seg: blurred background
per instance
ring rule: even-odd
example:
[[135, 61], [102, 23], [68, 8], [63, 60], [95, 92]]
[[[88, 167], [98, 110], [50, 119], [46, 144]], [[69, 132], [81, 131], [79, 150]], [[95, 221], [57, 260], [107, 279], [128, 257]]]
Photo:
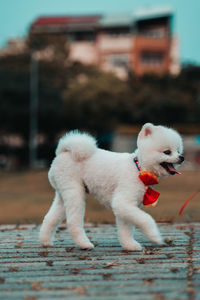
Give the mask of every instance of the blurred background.
[[[178, 130], [183, 135], [186, 161], [182, 169], [182, 175], [162, 180], [157, 188], [161, 193], [159, 205], [155, 208], [146, 208], [158, 221], [175, 221], [180, 222], [200, 221], [200, 198], [199, 193], [185, 209], [182, 218], [178, 218], [177, 214], [184, 201], [193, 193], [200, 189], [200, 42], [199, 38], [200, 24], [199, 14], [200, 2], [193, 0], [140, 0], [96, 1], [36, 0], [32, 1], [20, 0], [8, 0], [0, 3], [0, 223], [40, 223], [51, 204], [54, 192], [48, 183], [47, 174], [49, 166], [53, 158], [58, 140], [64, 133], [72, 129], [86, 130], [96, 137], [101, 148], [121, 152], [133, 152], [136, 147], [136, 137], [143, 123], [148, 122], [170, 126]], [[112, 214], [88, 195], [86, 222], [107, 223], [115, 221]]]

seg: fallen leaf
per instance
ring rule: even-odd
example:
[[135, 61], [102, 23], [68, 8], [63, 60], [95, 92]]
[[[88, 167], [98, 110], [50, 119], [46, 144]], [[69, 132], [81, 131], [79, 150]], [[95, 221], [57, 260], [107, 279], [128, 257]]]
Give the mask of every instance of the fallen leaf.
[[164, 254], [168, 257], [167, 258], [171, 259], [175, 257], [174, 254], [168, 253]]
[[200, 273], [200, 265], [199, 267], [195, 267], [194, 269], [194, 273]]
[[72, 252], [74, 249], [74, 247], [67, 247], [65, 248], [66, 252]]
[[73, 268], [75, 269], [70, 269], [70, 271], [69, 271], [71, 275], [75, 275], [79, 273], [80, 269], [78, 268]]
[[122, 254], [131, 254], [133, 252], [129, 250], [122, 250], [122, 252], [121, 250]]
[[75, 289], [75, 290], [78, 294], [83, 296], [87, 295], [87, 291], [85, 287], [84, 286], [80, 286]]
[[53, 266], [53, 261], [51, 260], [47, 261], [46, 260], [46, 265], [49, 266]]
[[41, 282], [30, 282], [31, 286], [33, 290], [41, 290]]
[[37, 253], [41, 256], [46, 257], [48, 256], [48, 252], [46, 251], [41, 252]]
[[144, 258], [139, 258], [135, 260], [140, 264], [145, 264], [145, 262], [146, 262]]
[[92, 260], [90, 257], [86, 256], [79, 256], [78, 258], [81, 260]]
[[0, 278], [0, 284], [4, 283], [5, 282], [5, 278], [1, 277]]
[[147, 285], [151, 285], [155, 284], [155, 282], [153, 278], [146, 278], [148, 279], [144, 279], [144, 283]]
[[191, 237], [191, 232], [185, 231], [184, 234], [190, 237]]
[[15, 248], [21, 248], [23, 243], [24, 242], [18, 242], [15, 246]]
[[155, 255], [160, 253], [163, 251], [161, 249], [157, 249], [157, 248], [151, 246], [147, 246], [147, 248], [146, 246], [143, 252], [145, 255]]
[[173, 268], [170, 268], [171, 272], [176, 273], [180, 270], [179, 269], [175, 267], [171, 267]]
[[159, 293], [155, 294], [155, 300], [166, 300], [166, 298], [162, 293]]
[[167, 238], [163, 241], [169, 246], [173, 246], [173, 240], [171, 239], [167, 239]]
[[77, 274], [80, 272], [78, 271], [87, 270], [94, 269], [97, 267], [94, 265], [90, 267], [80, 268], [76, 268], [72, 269], [69, 271], [71, 275], [72, 274]]
[[114, 279], [112, 275], [113, 274], [107, 273], [102, 275], [104, 280], [113, 280]]
[[119, 265], [118, 261], [119, 263], [119, 259], [118, 259], [112, 262], [108, 262], [104, 267], [105, 268], [110, 268], [110, 267]]
[[19, 270], [19, 267], [15, 266], [11, 266], [9, 269], [10, 272], [15, 272]]

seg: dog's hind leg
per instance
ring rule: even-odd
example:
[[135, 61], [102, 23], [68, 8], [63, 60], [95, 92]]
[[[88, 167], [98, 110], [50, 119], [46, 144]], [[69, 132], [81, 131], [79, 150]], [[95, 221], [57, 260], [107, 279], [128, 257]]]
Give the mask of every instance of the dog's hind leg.
[[133, 238], [133, 228], [132, 224], [125, 222], [122, 218], [118, 217], [117, 216], [116, 221], [118, 229], [118, 234], [121, 246], [126, 250], [133, 251], [138, 251], [142, 250], [142, 248], [140, 244]]
[[53, 234], [53, 232], [59, 223], [62, 222], [65, 216], [65, 214], [64, 205], [62, 200], [58, 193], [56, 192], [54, 200], [48, 212], [44, 218], [43, 222], [41, 226], [40, 233], [40, 240], [42, 245], [45, 246], [51, 246], [51, 238]]
[[89, 240], [85, 232], [84, 227], [85, 202], [85, 192], [83, 187], [78, 183], [75, 183], [70, 185], [66, 190], [62, 192], [62, 197], [63, 199], [66, 212], [67, 226], [68, 229], [71, 235], [73, 240], [79, 248], [84, 249], [90, 249], [94, 248], [94, 246]]

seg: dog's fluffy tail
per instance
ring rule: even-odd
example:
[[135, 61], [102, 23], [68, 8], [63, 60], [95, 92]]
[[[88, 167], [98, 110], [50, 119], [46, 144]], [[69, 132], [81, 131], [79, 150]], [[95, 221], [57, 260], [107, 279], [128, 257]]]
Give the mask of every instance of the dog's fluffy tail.
[[95, 152], [97, 148], [96, 144], [96, 140], [90, 135], [86, 133], [82, 133], [77, 130], [73, 131], [71, 131], [63, 136], [60, 140], [57, 147], [56, 151], [56, 155], [58, 155], [63, 152], [71, 152], [72, 158], [76, 161], [81, 161], [88, 158]]

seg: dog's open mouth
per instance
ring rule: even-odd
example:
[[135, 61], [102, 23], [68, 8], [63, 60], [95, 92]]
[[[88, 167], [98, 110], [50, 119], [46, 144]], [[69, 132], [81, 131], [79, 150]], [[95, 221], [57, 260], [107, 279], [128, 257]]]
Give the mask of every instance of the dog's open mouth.
[[180, 176], [181, 173], [177, 171], [172, 163], [162, 162], [164, 163], [159, 164], [171, 175], [179, 174]]

